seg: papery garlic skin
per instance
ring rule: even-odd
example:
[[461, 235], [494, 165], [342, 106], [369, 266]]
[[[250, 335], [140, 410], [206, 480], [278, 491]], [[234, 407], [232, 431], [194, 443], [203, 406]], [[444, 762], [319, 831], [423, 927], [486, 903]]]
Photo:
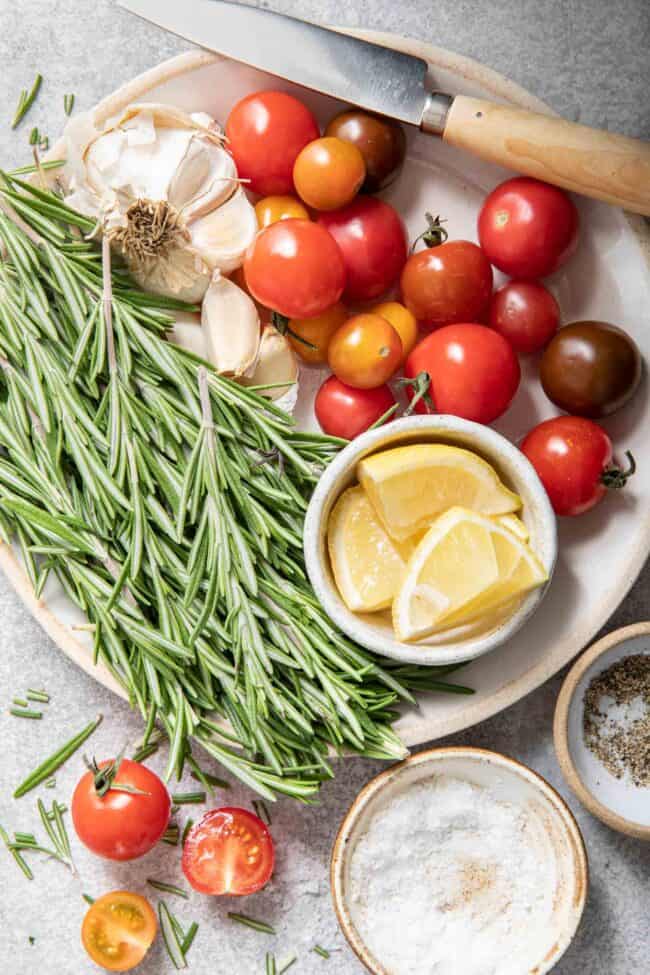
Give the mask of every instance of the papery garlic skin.
[[[254, 386], [272, 385], [276, 387], [265, 391], [260, 389], [260, 394], [271, 399], [284, 410], [291, 413], [295, 407], [298, 394], [298, 378], [299, 370], [297, 358], [287, 338], [271, 325], [265, 325], [262, 332], [257, 363], [251, 376], [243, 380], [245, 385]], [[278, 383], [286, 384], [277, 387]]]
[[202, 307], [201, 321], [206, 337], [209, 360], [221, 374], [239, 378], [252, 375], [256, 367], [260, 350], [260, 323], [256, 306], [248, 294], [232, 281], [216, 272], [205, 295]]
[[97, 218], [114, 247], [121, 252], [138, 283], [147, 290], [192, 302], [199, 302], [208, 288], [213, 270], [230, 271], [241, 265], [245, 251], [258, 231], [254, 209], [239, 185], [234, 160], [224, 147], [222, 131], [205, 113], [190, 114], [165, 104], [145, 103], [130, 106], [100, 133], [78, 118], [66, 126], [68, 202]]

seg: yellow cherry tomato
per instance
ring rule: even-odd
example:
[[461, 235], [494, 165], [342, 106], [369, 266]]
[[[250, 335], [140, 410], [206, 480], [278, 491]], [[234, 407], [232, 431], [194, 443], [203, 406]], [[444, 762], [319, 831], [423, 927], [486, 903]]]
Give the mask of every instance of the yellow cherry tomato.
[[398, 333], [402, 342], [403, 350], [403, 362], [416, 344], [418, 336], [418, 326], [416, 318], [407, 307], [397, 301], [387, 301], [370, 308], [371, 313], [377, 314], [386, 319]]
[[365, 163], [362, 154], [356, 146], [335, 137], [322, 137], [306, 145], [295, 160], [293, 172], [294, 185], [301, 199], [309, 206], [320, 211], [334, 210], [344, 206], [354, 198], [363, 184], [366, 173]]
[[128, 972], [141, 962], [154, 940], [157, 929], [156, 914], [147, 899], [133, 892], [119, 890], [110, 892], [97, 899], [88, 910], [82, 923], [82, 942], [91, 959], [106, 970], [113, 972]]
[[329, 344], [333, 335], [349, 317], [347, 309], [339, 302], [320, 315], [306, 319], [290, 319], [288, 326], [287, 337], [294, 350], [302, 360], [311, 364], [321, 364], [326, 363]]
[[351, 318], [336, 331], [330, 342], [328, 352], [328, 363], [333, 372], [341, 382], [356, 388], [363, 389], [375, 388], [384, 384], [391, 377], [398, 367], [402, 358], [402, 344], [399, 336], [391, 324], [384, 318], [376, 314], [362, 313]]
[[307, 209], [296, 197], [288, 195], [272, 195], [261, 199], [254, 205], [259, 228], [262, 229], [281, 220], [294, 218], [310, 220], [310, 215]]

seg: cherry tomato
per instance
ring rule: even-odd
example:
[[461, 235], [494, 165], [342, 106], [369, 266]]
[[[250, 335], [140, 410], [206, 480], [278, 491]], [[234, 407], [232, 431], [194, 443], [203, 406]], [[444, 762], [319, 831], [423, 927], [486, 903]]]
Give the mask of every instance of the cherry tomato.
[[401, 303], [394, 301], [381, 303], [371, 308], [370, 312], [380, 315], [388, 321], [397, 332], [401, 340], [403, 352], [401, 361], [404, 361], [416, 343], [418, 335], [418, 324], [413, 314]]
[[333, 237], [319, 224], [304, 220], [290, 219], [277, 222], [260, 231], [248, 250], [244, 264], [245, 280], [252, 296], [263, 305], [279, 312], [289, 318], [307, 318], [321, 314], [340, 299], [345, 283], [345, 269], [342, 255]]
[[329, 435], [351, 440], [366, 430], [379, 420], [395, 403], [395, 399], [389, 387], [385, 385], [370, 389], [360, 389], [349, 386], [342, 382], [335, 376], [330, 376], [321, 386], [317, 393], [315, 401], [315, 413], [322, 430]]
[[641, 380], [642, 362], [639, 349], [627, 333], [613, 325], [597, 321], [579, 321], [567, 325], [560, 330], [547, 347], [540, 362], [540, 378], [545, 392], [550, 400], [566, 412], [597, 419], [617, 411], [633, 396]]
[[478, 232], [481, 245], [491, 263], [511, 277], [527, 279], [545, 277], [560, 268], [574, 252], [578, 239], [579, 219], [576, 207], [567, 194], [561, 189], [528, 177], [516, 177], [501, 184], [488, 195], [479, 214]]
[[[124, 758], [106, 791], [101, 794], [108, 778], [105, 771], [115, 767], [111, 761], [100, 763], [96, 773], [88, 771], [80, 779], [73, 794], [71, 812], [75, 829], [80, 840], [97, 855], [112, 860], [130, 860], [142, 856], [154, 847], [166, 830], [170, 814], [170, 796], [164, 784], [156, 774], [142, 764]], [[120, 790], [120, 784], [138, 790], [134, 793]]]
[[396, 282], [407, 256], [407, 241], [404, 226], [397, 212], [387, 203], [374, 197], [359, 197], [346, 207], [338, 211], [320, 215], [318, 221], [334, 237], [342, 252], [347, 275], [345, 294], [350, 301], [364, 301], [377, 298], [384, 293]]
[[[313, 364], [327, 363], [327, 354], [330, 341], [333, 335], [349, 317], [348, 310], [338, 301], [334, 306], [317, 316], [305, 319], [290, 319], [288, 326], [287, 337], [295, 352], [306, 362]], [[309, 348], [310, 344], [316, 348]]]
[[364, 181], [366, 173], [364, 159], [358, 148], [351, 143], [332, 137], [323, 137], [310, 143], [302, 149], [295, 162], [293, 172], [294, 184], [299, 195], [308, 205], [317, 210], [326, 211], [335, 210], [348, 204], [355, 197]]
[[214, 895], [245, 895], [253, 893], [264, 887], [272, 875], [275, 857], [273, 840], [266, 826], [256, 815], [242, 808], [225, 807], [207, 812], [200, 821], [190, 829], [183, 848], [182, 861], [183, 872], [192, 887], [202, 893]]
[[551, 339], [558, 329], [560, 318], [560, 308], [555, 298], [540, 282], [530, 281], [510, 281], [493, 294], [489, 307], [488, 324], [506, 338], [518, 354], [528, 354], [540, 351]]
[[226, 126], [228, 145], [236, 163], [239, 177], [249, 180], [248, 187], [263, 196], [274, 194], [287, 194], [293, 192], [293, 168], [296, 157], [304, 146], [319, 136], [319, 128], [314, 116], [305, 105], [289, 94], [277, 91], [260, 91], [246, 96], [235, 105], [228, 118]]
[[295, 196], [285, 195], [274, 195], [264, 197], [256, 203], [255, 208], [258, 224], [261, 229], [281, 220], [294, 218], [309, 220], [310, 216], [308, 210]]
[[406, 377], [419, 380], [408, 392], [413, 396], [421, 385], [425, 395], [419, 398], [415, 408], [417, 412], [450, 414], [486, 424], [496, 419], [507, 409], [517, 390], [520, 378], [519, 363], [509, 343], [500, 335], [486, 326], [472, 323], [461, 323], [443, 327], [431, 333], [416, 346], [407, 359], [404, 371]]
[[358, 109], [352, 109], [340, 113], [330, 121], [325, 131], [325, 136], [334, 136], [356, 146], [363, 156], [366, 168], [366, 177], [362, 188], [367, 192], [376, 192], [388, 186], [396, 177], [403, 163], [406, 152], [406, 138], [402, 126], [394, 120], [368, 113]]
[[612, 465], [612, 443], [604, 429], [589, 419], [572, 416], [560, 416], [540, 423], [527, 434], [520, 447], [535, 469], [546, 490], [555, 512], [559, 515], [575, 516], [584, 513], [596, 505], [610, 489], [622, 488], [636, 468], [632, 456], [628, 453], [629, 468], [623, 472]]
[[423, 326], [431, 327], [460, 322], [470, 322], [480, 320], [488, 304], [492, 290], [493, 280], [492, 269], [481, 249], [474, 243], [463, 240], [455, 240], [438, 244], [412, 254], [408, 259], [402, 271], [400, 282], [402, 296], [404, 303]]
[[374, 388], [384, 384], [397, 369], [402, 359], [402, 344], [398, 334], [391, 324], [383, 317], [370, 313], [365, 313], [354, 316], [338, 329], [330, 341], [328, 352], [328, 361], [333, 373], [343, 382], [353, 387], [363, 389]]
[[91, 959], [107, 971], [116, 972], [130, 971], [142, 961], [156, 936], [157, 922], [154, 910], [145, 898], [129, 891], [118, 890], [107, 893], [95, 900], [84, 916], [81, 934], [83, 945]]

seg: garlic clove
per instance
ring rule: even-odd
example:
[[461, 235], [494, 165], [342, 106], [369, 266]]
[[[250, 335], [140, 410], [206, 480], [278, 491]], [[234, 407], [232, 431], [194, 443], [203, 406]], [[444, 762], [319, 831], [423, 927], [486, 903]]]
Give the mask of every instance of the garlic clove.
[[[258, 361], [252, 375], [243, 381], [245, 385], [273, 385], [277, 387], [266, 391], [260, 390], [261, 394], [273, 400], [288, 412], [292, 412], [296, 402], [298, 393], [298, 365], [297, 358], [286, 336], [280, 334], [274, 326], [267, 325], [263, 328], [260, 344]], [[276, 386], [277, 383], [286, 383], [288, 385]]]
[[224, 273], [235, 270], [242, 264], [246, 251], [258, 232], [258, 224], [254, 208], [242, 189], [238, 187], [234, 194], [224, 203], [216, 209], [188, 225], [188, 229], [193, 247], [198, 251], [209, 266]]
[[191, 352], [205, 360], [208, 360], [209, 354], [206, 332], [202, 327], [200, 314], [176, 312], [174, 324], [167, 335], [169, 341]]
[[167, 193], [168, 202], [178, 210], [188, 224], [220, 206], [233, 195], [238, 186], [236, 165], [233, 158], [226, 150], [207, 141], [202, 136], [192, 136], [186, 148], [185, 153], [171, 179]]
[[259, 317], [254, 303], [248, 294], [227, 278], [216, 272], [211, 281], [204, 298], [201, 316], [202, 325], [206, 335], [209, 361], [213, 364], [219, 373], [236, 377], [250, 375], [255, 369], [260, 349], [260, 330]]

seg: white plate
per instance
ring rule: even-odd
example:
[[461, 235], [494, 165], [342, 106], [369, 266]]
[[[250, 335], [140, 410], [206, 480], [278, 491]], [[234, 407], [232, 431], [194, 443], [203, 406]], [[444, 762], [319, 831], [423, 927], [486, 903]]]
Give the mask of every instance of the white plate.
[[[469, 665], [461, 678], [478, 692], [472, 698], [440, 695], [422, 696], [419, 709], [406, 710], [396, 726], [407, 744], [412, 745], [460, 730], [503, 709], [553, 675], [591, 639], [627, 593], [650, 550], [650, 467], [642, 461], [650, 438], [650, 407], [645, 382], [631, 404], [605, 424], [620, 449], [631, 449], [642, 463], [627, 491], [608, 499], [589, 515], [560, 524], [560, 554], [554, 578], [541, 610], [519, 634], [495, 652]], [[564, 322], [584, 318], [604, 319], [622, 326], [637, 340], [646, 359], [650, 358], [650, 334], [647, 313], [650, 303], [650, 277], [640, 244], [642, 222], [636, 221], [636, 234], [622, 211], [579, 198], [583, 236], [575, 259], [549, 282], [560, 302]], [[508, 173], [429, 137], [411, 132], [406, 169], [397, 183], [385, 195], [406, 219], [411, 236], [420, 231], [426, 209], [446, 216], [451, 236], [476, 239], [476, 218], [482, 197]], [[96, 107], [98, 121], [110, 116], [135, 99], [165, 101], [192, 110], [204, 110], [224, 121], [234, 102], [252, 89], [278, 87], [297, 92], [325, 122], [336, 110], [339, 104], [231, 61], [200, 51], [176, 57], [130, 82]], [[28, 607], [63, 651], [110, 688], [119, 689], [106, 670], [92, 667], [89, 642], [70, 626], [84, 620], [54, 582], [37, 602], [12, 549], [0, 547], [0, 565]], [[384, 35], [365, 35], [426, 57], [432, 66], [432, 83], [443, 90], [485, 96], [545, 111], [537, 100], [502, 77], [472, 61], [417, 42]], [[524, 364], [524, 381], [511, 409], [496, 427], [515, 441], [534, 424], [555, 412], [536, 381], [534, 363]], [[317, 370], [302, 378], [299, 419], [304, 426], [314, 426], [312, 399], [322, 377]]]

